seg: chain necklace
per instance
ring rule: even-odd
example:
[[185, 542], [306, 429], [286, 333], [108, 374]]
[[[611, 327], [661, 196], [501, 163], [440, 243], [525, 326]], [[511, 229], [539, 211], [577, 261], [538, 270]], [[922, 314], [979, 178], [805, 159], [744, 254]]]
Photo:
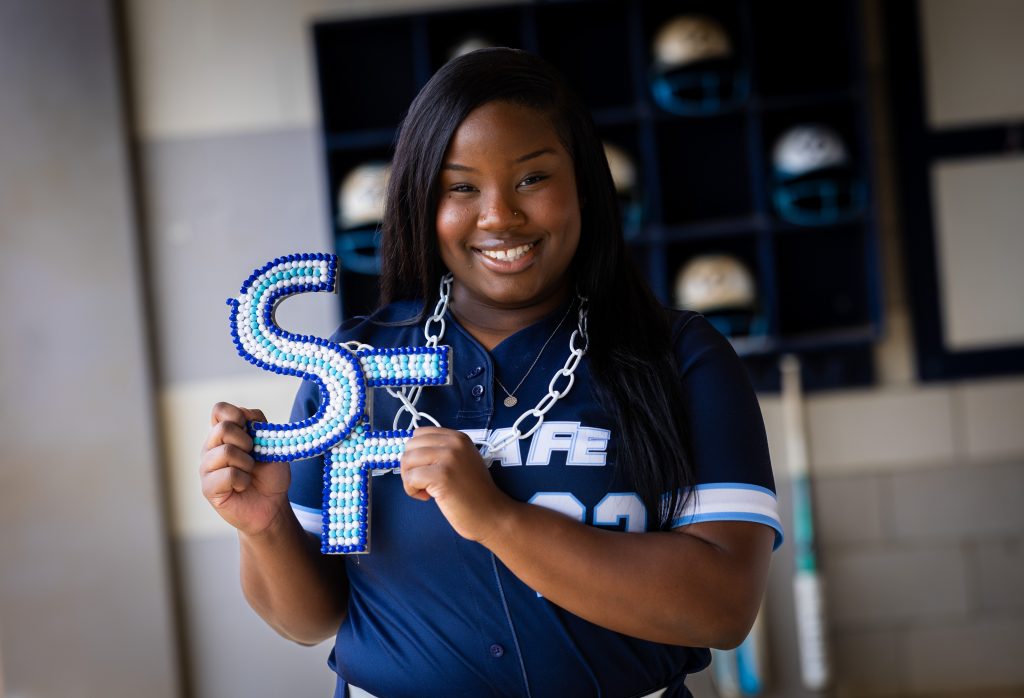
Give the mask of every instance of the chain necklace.
[[[578, 295], [579, 305], [577, 325], [569, 340], [569, 356], [562, 368], [556, 371], [549, 382], [548, 391], [533, 408], [526, 410], [515, 420], [509, 433], [497, 440], [486, 439], [477, 443], [484, 458], [490, 453], [499, 451], [512, 442], [532, 436], [545, 420], [545, 416], [557, 402], [568, 394], [575, 382], [574, 374], [588, 347], [587, 320], [588, 302], [586, 297]], [[446, 328], [445, 314], [448, 308], [453, 277], [450, 272], [443, 276], [440, 283], [439, 298], [432, 315], [425, 322], [423, 330], [427, 347], [436, 347], [444, 335]], [[386, 391], [402, 403], [394, 418], [393, 429], [399, 430], [398, 424], [404, 412], [410, 415], [409, 429], [414, 429], [423, 418], [440, 427], [440, 423], [432, 416], [417, 409], [416, 404], [422, 391], [422, 386], [410, 386], [398, 389], [387, 386]], [[556, 328], [534, 361], [534, 366], [546, 347], [557, 332]], [[527, 428], [523, 423], [530, 418], [537, 420]], [[564, 387], [560, 388], [556, 385], [561, 378], [565, 382]], [[563, 323], [572, 307], [571, 305], [559, 325]], [[532, 364], [526, 375], [533, 369]]]
[[557, 333], [572, 310], [572, 305], [570, 305], [554, 330], [549, 336], [541, 348], [539, 352], [522, 378], [511, 392], [503, 385], [496, 375], [494, 379], [497, 384], [505, 393], [506, 397], [503, 401], [504, 406], [511, 408], [518, 404], [518, 400], [515, 396], [515, 394], [535, 367], [548, 345]]

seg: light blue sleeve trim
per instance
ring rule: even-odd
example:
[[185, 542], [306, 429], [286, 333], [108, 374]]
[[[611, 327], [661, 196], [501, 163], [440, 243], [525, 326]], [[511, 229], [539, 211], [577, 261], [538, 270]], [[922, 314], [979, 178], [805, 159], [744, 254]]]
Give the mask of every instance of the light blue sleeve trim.
[[677, 518], [672, 521], [670, 528], [675, 528], [692, 524], [711, 521], [748, 521], [770, 526], [775, 532], [775, 540], [773, 546], [773, 551], [777, 550], [783, 543], [784, 537], [780, 521], [774, 518], [762, 515], [742, 512], [716, 512], [716, 513]]
[[292, 502], [290, 502], [291, 507], [302, 528], [310, 534], [318, 536], [321, 534], [323, 525], [323, 514], [321, 509], [308, 507]]
[[697, 485], [694, 489], [697, 491], [720, 489], [741, 489], [755, 491], [767, 494], [777, 499], [776, 493], [770, 489], [753, 484], [736, 482], [717, 482]]

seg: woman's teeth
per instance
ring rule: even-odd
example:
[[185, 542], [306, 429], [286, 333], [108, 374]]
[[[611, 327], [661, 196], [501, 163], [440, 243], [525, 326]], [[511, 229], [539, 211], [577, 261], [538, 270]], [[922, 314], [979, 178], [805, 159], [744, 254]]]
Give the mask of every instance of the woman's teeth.
[[535, 243], [530, 243], [506, 250], [497, 250], [495, 251], [481, 250], [482, 254], [492, 259], [503, 261], [514, 261], [520, 258], [528, 252], [533, 247]]

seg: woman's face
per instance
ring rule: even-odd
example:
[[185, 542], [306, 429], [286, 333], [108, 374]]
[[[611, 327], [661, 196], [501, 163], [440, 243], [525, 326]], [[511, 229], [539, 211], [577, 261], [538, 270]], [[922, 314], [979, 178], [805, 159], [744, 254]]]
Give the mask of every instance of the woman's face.
[[448, 147], [441, 170], [436, 224], [441, 260], [453, 274], [462, 296], [482, 305], [497, 308], [523, 308], [545, 303], [558, 304], [572, 285], [568, 271], [580, 240], [581, 217], [573, 161], [558, 137], [548, 117], [534, 109], [506, 102], [490, 102], [472, 111], [458, 127]]

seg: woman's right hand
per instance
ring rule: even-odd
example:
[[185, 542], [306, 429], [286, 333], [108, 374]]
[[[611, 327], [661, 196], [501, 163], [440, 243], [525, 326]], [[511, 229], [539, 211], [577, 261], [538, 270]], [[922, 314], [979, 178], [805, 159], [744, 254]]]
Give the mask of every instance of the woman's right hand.
[[211, 428], [202, 451], [200, 474], [203, 494], [224, 520], [243, 533], [255, 535], [267, 529], [288, 506], [287, 493], [290, 482], [290, 468], [288, 462], [256, 462], [252, 456], [253, 442], [246, 429], [246, 421], [267, 421], [261, 410], [238, 407], [228, 403], [221, 402], [214, 405], [211, 415]]

